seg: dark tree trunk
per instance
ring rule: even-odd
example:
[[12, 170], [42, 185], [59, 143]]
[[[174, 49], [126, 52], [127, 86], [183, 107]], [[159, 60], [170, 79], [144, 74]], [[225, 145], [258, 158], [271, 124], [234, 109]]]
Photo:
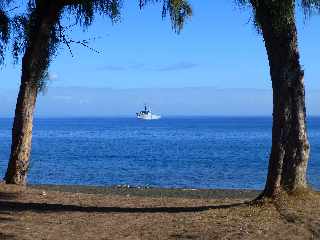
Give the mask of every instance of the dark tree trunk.
[[43, 0], [41, 1], [37, 1], [36, 9], [32, 12], [32, 29], [30, 33], [30, 37], [27, 40], [27, 47], [22, 62], [22, 71], [21, 84], [17, 101], [13, 126], [12, 131], [12, 139], [11, 152], [5, 179], [6, 183], [23, 185], [26, 184], [26, 179], [29, 166], [29, 161], [31, 148], [33, 121], [33, 117], [39, 85], [48, 66], [50, 55], [50, 48], [53, 40], [52, 37], [52, 30], [59, 17], [59, 9], [53, 1]]
[[309, 154], [309, 145], [307, 136], [305, 100], [304, 74], [299, 61], [299, 56], [297, 40], [297, 32], [294, 13], [295, 1], [276, 1], [260, 0], [258, 5], [255, 6], [257, 18], [261, 26], [269, 61], [273, 92], [273, 115], [272, 146], [267, 179], [264, 191], [260, 197], [269, 197], [273, 198], [282, 192], [293, 192], [298, 190], [307, 188], [306, 173]]

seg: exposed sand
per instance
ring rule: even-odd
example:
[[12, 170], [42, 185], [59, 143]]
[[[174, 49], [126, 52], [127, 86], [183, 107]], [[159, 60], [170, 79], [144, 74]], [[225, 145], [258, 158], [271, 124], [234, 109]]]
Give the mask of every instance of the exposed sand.
[[25, 188], [0, 184], [0, 239], [73, 239], [158, 239], [315, 239], [320, 239], [320, 193], [313, 193], [303, 196], [302, 200], [298, 200], [294, 197], [279, 200], [278, 204], [268, 204], [261, 206], [252, 206], [242, 203], [255, 197], [258, 191], [224, 190], [199, 191], [195, 190], [133, 189], [121, 188], [104, 188], [69, 186], [32, 186]]

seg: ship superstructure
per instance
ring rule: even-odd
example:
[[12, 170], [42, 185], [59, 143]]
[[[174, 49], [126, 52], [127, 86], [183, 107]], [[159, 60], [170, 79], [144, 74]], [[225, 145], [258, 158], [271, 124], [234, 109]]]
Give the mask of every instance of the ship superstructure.
[[161, 118], [161, 116], [160, 115], [152, 114], [151, 110], [150, 109], [149, 107], [148, 109], [146, 104], [144, 107], [144, 110], [137, 113], [136, 114], [136, 115], [138, 119], [149, 120], [156, 120]]

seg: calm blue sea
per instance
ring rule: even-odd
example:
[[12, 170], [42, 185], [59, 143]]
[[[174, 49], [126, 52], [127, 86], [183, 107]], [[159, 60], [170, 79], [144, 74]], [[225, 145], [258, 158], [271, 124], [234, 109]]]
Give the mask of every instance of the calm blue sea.
[[[146, 186], [173, 188], [233, 188], [262, 189], [266, 178], [268, 158], [271, 144], [271, 118], [255, 117], [246, 118], [242, 117], [182, 117], [178, 118], [166, 118], [156, 121], [143, 121], [132, 118], [80, 118], [58, 119], [35, 119], [29, 183], [36, 184], [71, 184], [112, 186], [117, 185]], [[311, 156], [308, 175], [310, 184], [320, 190], [320, 118], [309, 118], [309, 136], [311, 144]], [[11, 140], [11, 119], [0, 119], [0, 175], [4, 176], [8, 159]]]

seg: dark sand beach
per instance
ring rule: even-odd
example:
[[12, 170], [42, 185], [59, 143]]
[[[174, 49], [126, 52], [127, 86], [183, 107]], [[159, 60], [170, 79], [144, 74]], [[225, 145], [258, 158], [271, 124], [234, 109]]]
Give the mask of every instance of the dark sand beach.
[[173, 189], [133, 188], [123, 186], [110, 188], [81, 186], [59, 186], [41, 185], [24, 187], [10, 186], [0, 183], [0, 239], [126, 239], [284, 239], [320, 239], [320, 193], [303, 194], [299, 199], [295, 196], [281, 198], [276, 204], [267, 203], [261, 206], [247, 204], [246, 202], [256, 197], [260, 191], [238, 190], [195, 190]]

